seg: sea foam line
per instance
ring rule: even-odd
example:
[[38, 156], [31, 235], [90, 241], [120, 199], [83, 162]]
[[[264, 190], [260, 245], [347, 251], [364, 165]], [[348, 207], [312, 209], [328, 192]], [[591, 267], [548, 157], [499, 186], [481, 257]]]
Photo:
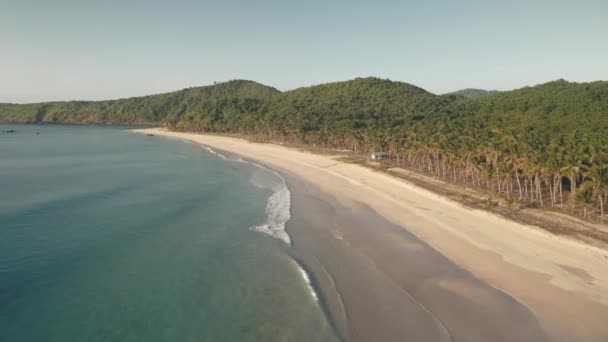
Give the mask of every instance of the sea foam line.
[[267, 215], [267, 219], [265, 223], [251, 228], [252, 230], [261, 232], [282, 240], [289, 245], [291, 245], [291, 240], [289, 235], [286, 231], [286, 224], [291, 217], [290, 211], [291, 207], [291, 193], [284, 178], [277, 172], [254, 162], [247, 162], [239, 158], [239, 162], [249, 163], [275, 175], [279, 179], [279, 183], [271, 187], [274, 192], [269, 198], [265, 210]]
[[225, 160], [227, 160], [227, 157], [215, 151], [209, 147], [205, 145], [202, 145], [204, 149], [213, 154]]
[[268, 199], [265, 210], [266, 216], [266, 221], [260, 225], [250, 227], [251, 230], [263, 233], [283, 241], [287, 244], [291, 246], [291, 241], [290, 237], [286, 231], [286, 223], [291, 217], [290, 213], [291, 205], [291, 194], [284, 178], [277, 172], [256, 163], [243, 160], [242, 158], [230, 159], [214, 150], [208, 146], [202, 145], [205, 150], [225, 160], [253, 165], [259, 168], [271, 173], [276, 176], [279, 182], [270, 186], [273, 193]]
[[[285, 179], [277, 172], [264, 166], [254, 162], [246, 161], [241, 158], [230, 159], [214, 150], [208, 146], [202, 145], [207, 151], [225, 160], [253, 165], [259, 168], [271, 173], [277, 177], [279, 183], [271, 187], [274, 192], [269, 198], [265, 210], [267, 217], [265, 224], [250, 227], [251, 230], [263, 233], [279, 239], [291, 246], [291, 241], [290, 237], [286, 231], [286, 223], [291, 217], [290, 213], [291, 203], [291, 195]], [[306, 270], [295, 259], [291, 259], [298, 270], [307, 287], [312, 298], [317, 302], [319, 301], [318, 295], [312, 285], [310, 277]]]
[[309, 276], [305, 269], [299, 264], [296, 260], [292, 259], [293, 262], [296, 266], [300, 273], [308, 288], [310, 293], [314, 300], [318, 302], [318, 296], [314, 288], [313, 287]]

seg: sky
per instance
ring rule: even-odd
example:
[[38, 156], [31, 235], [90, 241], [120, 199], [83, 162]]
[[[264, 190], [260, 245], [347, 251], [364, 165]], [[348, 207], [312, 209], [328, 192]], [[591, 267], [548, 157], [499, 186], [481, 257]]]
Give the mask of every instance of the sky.
[[608, 79], [608, 0], [514, 0], [508, 1], [476, 0], [374, 1], [262, 0], [170, 1], [0, 0], [0, 102], [20, 103], [63, 100], [92, 100], [120, 98], [165, 92], [235, 79], [249, 79], [284, 90], [321, 83], [373, 76], [414, 84], [434, 93], [442, 93], [467, 88], [507, 90], [563, 78], [570, 81], [583, 82]]

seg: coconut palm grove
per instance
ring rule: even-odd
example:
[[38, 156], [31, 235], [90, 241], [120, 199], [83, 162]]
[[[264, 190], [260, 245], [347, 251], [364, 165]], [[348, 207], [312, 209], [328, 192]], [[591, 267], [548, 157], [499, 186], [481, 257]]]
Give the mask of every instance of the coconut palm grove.
[[471, 97], [471, 91], [436, 95], [410, 84], [375, 78], [359, 78], [354, 80], [312, 86], [284, 92], [252, 81], [236, 80], [163, 94], [107, 101], [79, 101], [26, 104], [0, 104], [0, 121], [24, 123], [130, 124], [152, 123], [164, 125], [172, 130], [240, 135], [254, 140], [312, 145], [349, 151], [362, 155], [374, 151], [386, 151], [389, 155], [389, 162], [450, 181], [486, 189], [506, 199], [525, 205], [560, 210], [596, 221], [603, 220], [608, 194], [608, 82], [576, 83], [560, 80], [510, 91], [475, 91]]

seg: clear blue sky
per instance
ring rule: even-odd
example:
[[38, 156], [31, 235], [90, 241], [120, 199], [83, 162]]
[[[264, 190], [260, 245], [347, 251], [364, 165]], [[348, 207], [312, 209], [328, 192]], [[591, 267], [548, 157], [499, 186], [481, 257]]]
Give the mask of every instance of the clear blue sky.
[[331, 81], [344, 80], [360, 76], [375, 76], [412, 83], [435, 93], [441, 93], [469, 87], [505, 90], [561, 78], [573, 81], [608, 80], [608, 0], [412, 1], [303, 1], [226, 0], [174, 1], [0, 0], [0, 102], [26, 102], [74, 99], [106, 99], [162, 92], [237, 78], [255, 80], [284, 90]]

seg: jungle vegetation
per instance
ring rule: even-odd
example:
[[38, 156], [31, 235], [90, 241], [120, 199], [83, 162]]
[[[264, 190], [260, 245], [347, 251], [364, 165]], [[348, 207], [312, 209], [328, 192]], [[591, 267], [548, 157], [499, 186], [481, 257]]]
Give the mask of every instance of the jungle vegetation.
[[465, 97], [472, 98], [476, 98], [492, 94], [493, 93], [498, 92], [496, 91], [491, 91], [480, 89], [470, 88], [466, 88], [468, 89], [464, 89], [449, 93], [447, 94], [452, 95], [461, 95]]
[[82, 102], [77, 101], [30, 104], [0, 104], [0, 121], [36, 123], [161, 123], [174, 130], [238, 134], [260, 140], [304, 144], [351, 150], [358, 154], [381, 150], [389, 152], [391, 161], [448, 180], [489, 189], [502, 196], [525, 204], [574, 211], [582, 216], [603, 219], [608, 195], [608, 82], [576, 83], [560, 80], [510, 91], [485, 92], [480, 96], [464, 96], [458, 93], [436, 95], [410, 84], [375, 78], [360, 78], [350, 81], [324, 84], [285, 92], [251, 81], [236, 80], [204, 87], [190, 88], [170, 93], [110, 101]]

